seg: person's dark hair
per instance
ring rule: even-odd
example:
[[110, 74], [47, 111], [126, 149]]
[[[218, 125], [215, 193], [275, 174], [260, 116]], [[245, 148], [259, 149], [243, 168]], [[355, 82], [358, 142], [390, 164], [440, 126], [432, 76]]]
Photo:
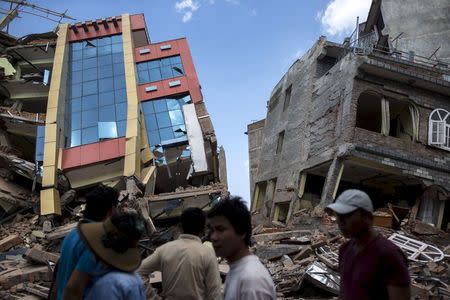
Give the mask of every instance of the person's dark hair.
[[251, 222], [251, 215], [246, 205], [243, 201], [241, 197], [237, 196], [231, 196], [221, 200], [210, 210], [208, 214], [208, 218], [212, 218], [218, 216], [222, 216], [228, 219], [237, 234], [245, 234], [245, 238], [244, 240], [246, 245], [250, 246], [251, 235], [252, 231]]
[[144, 219], [137, 212], [133, 211], [128, 211], [115, 214], [111, 215], [111, 220], [112, 224], [116, 227], [118, 231], [114, 232], [107, 232], [103, 235], [102, 240], [103, 245], [108, 248], [112, 248], [116, 252], [121, 253], [125, 253], [128, 248], [135, 247], [137, 242], [142, 236], [146, 230], [145, 223]]
[[181, 217], [181, 225], [184, 233], [188, 234], [197, 235], [197, 236], [201, 234], [205, 227], [206, 218], [205, 217], [204, 213], [200, 208], [193, 207], [189, 208], [188, 208], [182, 212]]
[[85, 195], [86, 201], [86, 206], [83, 214], [85, 218], [94, 221], [102, 221], [106, 218], [107, 214], [112, 208], [117, 206], [118, 200], [118, 192], [114, 189], [110, 187], [101, 184], [93, 190], [89, 192]]

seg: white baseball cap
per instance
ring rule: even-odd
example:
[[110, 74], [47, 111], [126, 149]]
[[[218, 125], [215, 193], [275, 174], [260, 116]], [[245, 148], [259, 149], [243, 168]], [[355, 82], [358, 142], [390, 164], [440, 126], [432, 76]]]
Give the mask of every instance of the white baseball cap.
[[364, 192], [360, 190], [354, 189], [350, 189], [341, 193], [334, 203], [327, 206], [326, 209], [330, 209], [338, 214], [347, 214], [352, 212], [359, 208], [363, 209], [369, 212], [373, 213], [373, 207], [372, 202], [369, 196]]

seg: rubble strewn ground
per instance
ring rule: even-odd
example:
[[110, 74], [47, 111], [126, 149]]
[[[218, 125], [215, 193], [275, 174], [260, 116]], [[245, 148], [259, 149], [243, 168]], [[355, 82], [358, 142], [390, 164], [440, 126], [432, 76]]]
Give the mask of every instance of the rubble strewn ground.
[[[339, 279], [337, 260], [338, 248], [345, 240], [340, 234], [334, 219], [323, 212], [319, 207], [315, 209], [304, 209], [296, 213], [288, 226], [277, 222], [269, 226], [258, 225], [253, 228], [253, 251], [263, 261], [272, 276], [276, 286], [278, 299], [330, 299], [337, 298]], [[55, 227], [55, 221], [46, 220], [32, 213], [17, 214], [14, 219], [0, 226], [0, 299], [22, 299], [26, 296], [45, 298], [51, 283], [53, 263], [59, 258], [59, 247], [63, 237], [76, 225], [76, 216], [69, 214]], [[445, 299], [450, 296], [450, 234], [434, 228], [415, 220], [407, 222], [398, 230], [381, 227], [376, 227], [379, 232], [388, 238], [395, 233], [403, 237], [409, 237], [436, 248], [443, 253], [443, 257], [437, 261], [421, 262], [410, 260], [413, 299]], [[177, 232], [176, 227], [161, 228], [141, 243], [142, 250], [152, 251], [156, 246], [173, 239]]]

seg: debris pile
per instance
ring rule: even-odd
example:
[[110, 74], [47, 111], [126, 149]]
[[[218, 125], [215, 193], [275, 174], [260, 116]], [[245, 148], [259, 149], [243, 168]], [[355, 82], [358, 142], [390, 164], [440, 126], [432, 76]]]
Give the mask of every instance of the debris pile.
[[[278, 299], [331, 299], [337, 297], [339, 293], [338, 251], [340, 246], [345, 242], [345, 238], [341, 236], [334, 218], [329, 216], [319, 208], [313, 209], [303, 209], [295, 213], [290, 225], [282, 227], [276, 222], [267, 227], [260, 225], [256, 226], [253, 231], [254, 252], [266, 266], [273, 278], [276, 287]], [[400, 247], [405, 253], [409, 261], [409, 266], [412, 282], [412, 299], [447, 299], [450, 295], [450, 234], [417, 220], [406, 220], [399, 230], [394, 230], [386, 223], [382, 226], [376, 226], [377, 231]], [[381, 212], [379, 216], [386, 217], [387, 213]]]

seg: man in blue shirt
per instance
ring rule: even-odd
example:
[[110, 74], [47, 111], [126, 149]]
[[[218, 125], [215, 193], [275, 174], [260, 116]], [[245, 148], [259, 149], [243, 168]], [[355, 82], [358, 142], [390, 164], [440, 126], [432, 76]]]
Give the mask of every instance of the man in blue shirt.
[[109, 272], [97, 279], [87, 294], [85, 299], [90, 300], [108, 299], [123, 300], [127, 299], [140, 300], [146, 300], [144, 284], [135, 271], [141, 263], [141, 259], [140, 252], [138, 248], [138, 242], [146, 229], [146, 225], [144, 219], [134, 211], [127, 211], [113, 215], [102, 223], [93, 223], [81, 224], [79, 228], [81, 237], [94, 254], [96, 259], [111, 268]]
[[56, 281], [57, 299], [81, 299], [86, 292], [85, 288], [91, 284], [93, 279], [106, 273], [109, 269], [104, 265], [97, 262], [92, 252], [86, 246], [85, 242], [80, 238], [79, 229], [80, 224], [92, 222], [100, 222], [111, 216], [118, 202], [118, 192], [112, 188], [101, 185], [85, 195], [86, 201], [86, 207], [84, 213], [84, 218], [80, 221], [79, 225], [66, 236], [61, 247], [61, 256], [58, 263], [58, 268], [56, 276]]

